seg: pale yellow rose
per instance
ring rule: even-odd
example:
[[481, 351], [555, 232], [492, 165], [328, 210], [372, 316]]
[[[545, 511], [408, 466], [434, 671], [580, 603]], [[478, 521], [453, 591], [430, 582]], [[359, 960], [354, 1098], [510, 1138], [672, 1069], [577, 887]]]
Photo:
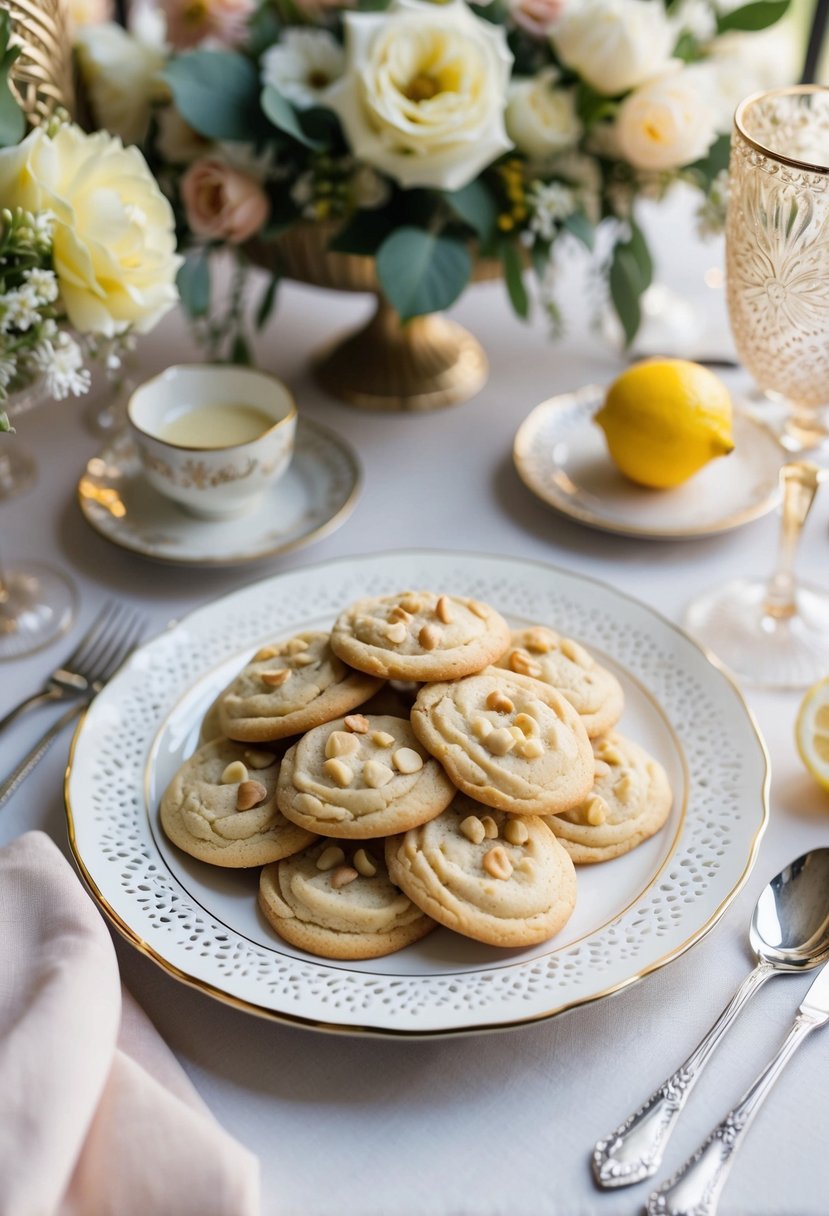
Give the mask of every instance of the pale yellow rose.
[[360, 160], [380, 170], [405, 187], [421, 186], [454, 190], [465, 186], [511, 145], [504, 126], [504, 109], [512, 59], [503, 29], [474, 16], [463, 0], [440, 5], [399, 0], [384, 12], [348, 13], [346, 17], [346, 72], [323, 99], [339, 115], [350, 150]]
[[615, 123], [616, 140], [621, 156], [639, 170], [664, 171], [679, 168], [702, 158], [715, 140], [717, 132], [717, 115], [708, 98], [713, 91], [713, 83], [708, 73], [696, 65], [670, 73], [633, 91], [620, 106]]
[[545, 69], [534, 77], [516, 80], [511, 87], [506, 114], [507, 131], [518, 149], [531, 159], [539, 161], [572, 148], [578, 142], [582, 129], [576, 110], [574, 90], [555, 87], [557, 76], [555, 69]]
[[175, 253], [174, 215], [140, 152], [104, 132], [88, 135], [75, 126], [65, 125], [51, 138], [37, 127], [21, 144], [0, 150], [0, 194], [5, 206], [52, 212], [54, 218], [53, 256], [62, 299], [72, 327], [80, 333], [95, 333], [111, 337], [129, 328], [146, 333], [178, 301], [175, 279], [181, 260]]

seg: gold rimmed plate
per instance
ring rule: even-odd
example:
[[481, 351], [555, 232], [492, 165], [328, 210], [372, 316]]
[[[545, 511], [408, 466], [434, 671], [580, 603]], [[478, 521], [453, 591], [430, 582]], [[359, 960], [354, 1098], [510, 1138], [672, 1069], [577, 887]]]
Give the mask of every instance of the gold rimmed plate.
[[258, 505], [240, 519], [211, 521], [194, 517], [157, 492], [143, 476], [137, 449], [129, 432], [120, 432], [90, 459], [77, 487], [78, 501], [85, 519], [99, 534], [116, 545], [147, 558], [172, 564], [201, 566], [231, 566], [260, 561], [303, 547], [342, 525], [356, 503], [363, 480], [358, 460], [350, 446], [328, 429], [302, 416], [298, 417], [294, 453], [288, 470], [265, 494]]
[[520, 425], [514, 440], [513, 459], [520, 478], [537, 497], [561, 513], [591, 527], [608, 532], [650, 539], [677, 539], [703, 537], [736, 528], [773, 511], [779, 500], [778, 478], [783, 454], [772, 431], [745, 412], [734, 411], [734, 451], [727, 457], [714, 460], [683, 485], [669, 490], [653, 490], [637, 486], [623, 477], [610, 460], [602, 431], [593, 420], [604, 399], [604, 388], [591, 384], [574, 392], [553, 397], [537, 406]]
[[[685, 951], [713, 925], [748, 877], [767, 818], [768, 765], [765, 749], [738, 688], [681, 630], [642, 604], [607, 586], [541, 563], [462, 553], [409, 551], [342, 559], [268, 578], [201, 608], [140, 648], [93, 703], [74, 740], [65, 788], [71, 847], [94, 897], [126, 937], [170, 974], [221, 1000], [263, 1016], [339, 1032], [422, 1037], [509, 1027], [546, 1018], [626, 987]], [[623, 858], [580, 870], [576, 913], [556, 938], [530, 949], [497, 950], [440, 929], [415, 945], [383, 959], [351, 963], [320, 960], [291, 947], [276, 936], [256, 910], [257, 872], [234, 872], [203, 865], [167, 843], [158, 824], [158, 800], [180, 762], [195, 748], [201, 719], [211, 702], [259, 644], [301, 629], [327, 627], [345, 605], [362, 595], [386, 594], [415, 585], [488, 600], [517, 625], [540, 620], [584, 642], [619, 676], [627, 698], [621, 728], [665, 764], [675, 795], [670, 821], [659, 834]]]

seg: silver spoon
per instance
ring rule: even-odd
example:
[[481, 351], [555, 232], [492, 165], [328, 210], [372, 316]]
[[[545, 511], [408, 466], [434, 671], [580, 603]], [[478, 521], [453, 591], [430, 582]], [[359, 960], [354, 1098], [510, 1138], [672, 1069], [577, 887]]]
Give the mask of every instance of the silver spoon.
[[605, 1188], [628, 1186], [651, 1176], [657, 1169], [680, 1113], [708, 1060], [746, 1003], [768, 979], [779, 973], [798, 973], [814, 968], [829, 959], [829, 847], [809, 851], [782, 870], [762, 891], [751, 919], [749, 942], [758, 961], [706, 1035], [679, 1069], [659, 1087], [643, 1106], [606, 1138], [597, 1142], [593, 1154], [593, 1172], [598, 1185]]

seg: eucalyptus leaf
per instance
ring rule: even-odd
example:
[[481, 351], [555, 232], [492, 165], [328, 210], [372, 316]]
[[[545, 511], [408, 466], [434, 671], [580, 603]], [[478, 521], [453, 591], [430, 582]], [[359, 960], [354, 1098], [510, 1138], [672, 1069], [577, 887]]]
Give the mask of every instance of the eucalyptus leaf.
[[200, 253], [188, 256], [178, 271], [177, 284], [183, 308], [191, 318], [198, 318], [207, 315], [210, 307], [211, 283], [209, 260], [205, 253]]
[[562, 222], [564, 228], [580, 241], [588, 250], [593, 250], [595, 242], [595, 228], [583, 211], [578, 210], [571, 213]]
[[236, 365], [245, 366], [251, 366], [253, 362], [252, 356], [249, 345], [245, 338], [241, 333], [237, 333], [233, 342], [230, 353], [230, 362]]
[[631, 221], [631, 232], [629, 240], [625, 246], [630, 252], [637, 266], [642, 291], [646, 290], [651, 284], [653, 279], [653, 261], [646, 240], [642, 231], [635, 222]]
[[255, 317], [255, 323], [257, 330], [263, 329], [271, 315], [275, 304], [280, 278], [278, 274], [273, 273], [260, 300]]
[[10, 89], [7, 79], [0, 76], [0, 146], [5, 147], [16, 145], [23, 139], [26, 131], [26, 124], [24, 116]]
[[495, 231], [498, 209], [494, 196], [481, 179], [475, 179], [466, 186], [456, 191], [448, 191], [444, 193], [445, 200], [456, 216], [470, 226], [484, 245], [490, 241]]
[[317, 139], [313, 138], [305, 132], [300, 122], [297, 112], [282, 94], [272, 86], [267, 86], [261, 93], [261, 107], [270, 122], [279, 130], [288, 135], [310, 149], [321, 149], [324, 145]]
[[730, 134], [720, 134], [712, 145], [705, 157], [690, 166], [691, 171], [698, 174], [702, 179], [706, 188], [709, 187], [718, 173], [728, 168], [730, 151]]
[[470, 254], [463, 243], [450, 237], [441, 236], [413, 227], [402, 227], [393, 232], [382, 244], [377, 255], [377, 273], [386, 298], [404, 320], [442, 310], [450, 306], [460, 295], [469, 281], [472, 265]]
[[501, 257], [504, 268], [505, 281], [510, 301], [515, 312], [521, 319], [527, 319], [529, 312], [529, 299], [523, 279], [523, 261], [520, 251], [513, 242], [505, 241], [501, 244]]
[[258, 71], [254, 63], [240, 54], [230, 51], [196, 50], [174, 58], [168, 65], [163, 75], [172, 91], [176, 106], [187, 123], [206, 138], [236, 141], [253, 140], [261, 126]]
[[623, 328], [626, 347], [632, 343], [641, 323], [641, 296], [643, 291], [640, 270], [632, 253], [627, 245], [621, 243], [615, 247], [610, 267], [609, 282], [611, 296], [615, 309]]
[[784, 16], [790, 6], [790, 0], [755, 0], [752, 3], [719, 15], [717, 21], [717, 33], [721, 34], [730, 31], [758, 31], [773, 25]]

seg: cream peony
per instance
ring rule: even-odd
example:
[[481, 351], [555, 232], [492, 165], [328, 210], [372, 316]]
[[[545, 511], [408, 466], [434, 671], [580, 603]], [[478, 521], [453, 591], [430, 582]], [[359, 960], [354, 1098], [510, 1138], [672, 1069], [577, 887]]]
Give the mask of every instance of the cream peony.
[[512, 59], [503, 29], [474, 16], [463, 0], [437, 5], [410, 0], [398, 0], [385, 12], [350, 13], [345, 16], [347, 65], [344, 75], [330, 90], [325, 101], [339, 116], [352, 154], [405, 186], [456, 190], [468, 184], [479, 172], [511, 146], [504, 125], [504, 109]]
[[584, 0], [580, 3], [569, 5], [560, 21], [551, 32], [551, 41], [561, 61], [575, 71], [597, 92], [611, 97], [622, 94], [664, 71], [669, 62], [676, 35], [662, 4], [646, 0]]
[[113, 337], [131, 327], [139, 333], [147, 332], [178, 301], [175, 279], [181, 260], [175, 253], [174, 216], [139, 151], [102, 131], [89, 136], [75, 126], [65, 125], [51, 138], [37, 127], [20, 145], [0, 149], [0, 194], [6, 206], [53, 213], [54, 267], [70, 324], [76, 331]]
[[511, 87], [506, 114], [507, 131], [517, 148], [531, 159], [540, 161], [572, 148], [578, 141], [582, 128], [577, 115], [573, 90], [554, 88], [557, 77], [556, 69], [546, 69], [534, 77], [516, 80]]
[[615, 131], [621, 154], [636, 168], [646, 170], [670, 170], [692, 163], [705, 155], [717, 135], [717, 113], [706, 97], [712, 87], [711, 79], [699, 68], [688, 68], [678, 70], [652, 81], [631, 93], [620, 106], [616, 120]]
[[116, 23], [83, 26], [76, 34], [76, 51], [81, 71], [97, 125], [120, 137], [126, 143], [141, 143], [147, 134], [152, 104], [168, 96], [168, 90], [162, 78], [166, 57], [163, 48], [147, 44], [132, 36]]

